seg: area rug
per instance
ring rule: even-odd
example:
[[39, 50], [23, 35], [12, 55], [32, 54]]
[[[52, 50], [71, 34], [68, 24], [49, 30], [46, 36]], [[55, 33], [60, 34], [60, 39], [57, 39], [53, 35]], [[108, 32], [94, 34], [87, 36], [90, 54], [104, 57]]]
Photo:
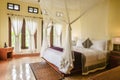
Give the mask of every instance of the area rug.
[[31, 63], [29, 64], [33, 72], [36, 79], [37, 80], [61, 80], [64, 78], [58, 73], [50, 66], [45, 62], [37, 62], [35, 63]]

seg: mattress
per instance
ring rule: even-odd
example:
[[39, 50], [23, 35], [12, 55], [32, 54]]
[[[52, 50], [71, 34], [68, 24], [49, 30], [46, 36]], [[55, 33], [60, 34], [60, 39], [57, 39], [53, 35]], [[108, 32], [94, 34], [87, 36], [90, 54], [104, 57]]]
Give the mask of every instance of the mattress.
[[100, 62], [106, 59], [107, 52], [106, 51], [102, 51], [94, 49], [89, 48], [85, 48], [73, 47], [73, 49], [74, 51], [82, 53], [84, 55], [86, 59], [85, 66], [88, 66], [100, 63], [102, 63]]
[[55, 50], [51, 48], [48, 48], [44, 53], [43, 57], [48, 61], [53, 64], [56, 65], [60, 70], [60, 65], [62, 64], [60, 64], [62, 57], [63, 52]]
[[[88, 66], [100, 63], [104, 61], [105, 61], [106, 57], [106, 53], [104, 51], [100, 51], [92, 49], [80, 48], [78, 48], [74, 47], [73, 50], [77, 52], [80, 52], [80, 55], [82, 53], [85, 57], [86, 58], [85, 63], [84, 67], [85, 65], [85, 67]], [[46, 49], [46, 51], [44, 53], [43, 58], [44, 58], [51, 63], [58, 67], [58, 68], [62, 73], [61, 66], [62, 54], [63, 54], [62, 50], [56, 50], [52, 48], [50, 48]], [[63, 73], [65, 73], [64, 71]]]

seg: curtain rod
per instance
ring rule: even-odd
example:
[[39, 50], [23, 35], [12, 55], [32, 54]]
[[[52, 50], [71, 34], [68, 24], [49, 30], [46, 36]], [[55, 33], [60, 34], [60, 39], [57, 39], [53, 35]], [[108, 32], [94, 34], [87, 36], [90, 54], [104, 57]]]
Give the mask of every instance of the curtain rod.
[[13, 14], [7, 13], [7, 15], [16, 16], [28, 17], [37, 18], [44, 19], [42, 17], [38, 17], [30, 16], [21, 15], [17, 14]]

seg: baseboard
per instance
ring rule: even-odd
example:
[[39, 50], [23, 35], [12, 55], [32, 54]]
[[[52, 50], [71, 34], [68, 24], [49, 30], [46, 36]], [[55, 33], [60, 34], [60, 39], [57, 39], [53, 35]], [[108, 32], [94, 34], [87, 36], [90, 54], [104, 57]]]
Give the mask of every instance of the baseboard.
[[14, 58], [23, 57], [31, 57], [36, 56], [40, 56], [40, 53], [26, 53], [28, 54], [24, 53], [26, 54], [14, 54], [13, 56]]

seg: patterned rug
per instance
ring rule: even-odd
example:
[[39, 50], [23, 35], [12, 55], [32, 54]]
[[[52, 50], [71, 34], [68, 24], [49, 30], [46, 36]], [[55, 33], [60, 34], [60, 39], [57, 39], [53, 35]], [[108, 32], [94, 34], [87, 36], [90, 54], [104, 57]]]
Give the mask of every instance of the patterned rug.
[[62, 80], [63, 77], [58, 73], [50, 66], [45, 62], [37, 62], [35, 63], [31, 63], [29, 64], [35, 76], [36, 80]]

